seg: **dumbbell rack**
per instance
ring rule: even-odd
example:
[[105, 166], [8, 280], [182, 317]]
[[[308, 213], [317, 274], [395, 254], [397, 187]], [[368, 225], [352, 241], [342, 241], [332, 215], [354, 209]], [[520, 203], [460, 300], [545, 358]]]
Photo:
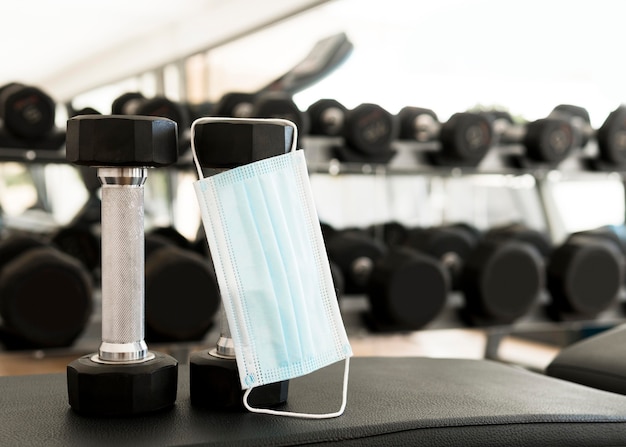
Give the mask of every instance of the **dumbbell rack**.
[[[304, 144], [311, 175], [338, 177], [345, 175], [361, 175], [375, 177], [377, 182], [383, 183], [396, 176], [417, 176], [440, 180], [487, 176], [504, 179], [504, 184], [512, 185], [529, 179], [535, 191], [549, 233], [556, 241], [564, 236], [559, 220], [559, 214], [552, 197], [551, 185], [562, 181], [581, 180], [593, 182], [606, 180], [621, 182], [626, 181], [626, 171], [615, 170], [605, 171], [591, 171], [585, 168], [582, 158], [596, 149], [578, 151], [556, 167], [537, 166], [519, 167], [506, 166], [499, 159], [498, 147], [492, 148], [486, 158], [477, 167], [459, 166], [433, 166], [422, 162], [417, 153], [426, 150], [436, 150], [436, 143], [416, 144], [408, 142], [397, 142], [392, 147], [397, 153], [388, 164], [341, 162], [333, 158], [331, 147], [341, 143], [340, 139], [310, 137], [310, 145]], [[571, 343], [585, 331], [599, 331], [625, 322], [626, 314], [623, 308], [626, 304], [626, 294], [623, 289], [615, 304], [592, 320], [568, 321], [555, 322], [547, 317], [545, 309], [548, 299], [547, 295], [525, 316], [511, 324], [482, 327], [486, 334], [485, 358], [498, 359], [500, 343], [506, 336], [517, 336], [558, 346], [564, 346]], [[444, 311], [437, 319], [426, 326], [423, 330], [432, 330], [462, 327], [466, 324], [458, 318], [458, 310], [462, 298], [455, 293]], [[343, 314], [364, 312], [368, 306], [364, 297], [346, 297], [342, 303]], [[350, 325], [357, 325], [356, 320], [352, 320]]]

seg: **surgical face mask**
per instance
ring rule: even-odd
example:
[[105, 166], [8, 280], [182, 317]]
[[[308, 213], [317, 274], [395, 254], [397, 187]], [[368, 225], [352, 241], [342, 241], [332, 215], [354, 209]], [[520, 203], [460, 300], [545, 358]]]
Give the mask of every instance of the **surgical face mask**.
[[[346, 402], [349, 362], [352, 353], [341, 317], [326, 252], [309, 182], [307, 167], [303, 151], [295, 150], [297, 135], [294, 124], [283, 120], [261, 120], [268, 122], [294, 127], [293, 145], [291, 152], [245, 165], [203, 179], [193, 142], [192, 149], [201, 180], [194, 184], [233, 342], [242, 389], [246, 389], [243, 403], [250, 411], [299, 417], [321, 418], [338, 416], [344, 412]], [[254, 387], [302, 376], [341, 360], [345, 360], [342, 405], [337, 413], [323, 414], [294, 413], [249, 407], [247, 397]], [[236, 119], [202, 118], [192, 124], [192, 142], [196, 125], [218, 121], [236, 122]]]

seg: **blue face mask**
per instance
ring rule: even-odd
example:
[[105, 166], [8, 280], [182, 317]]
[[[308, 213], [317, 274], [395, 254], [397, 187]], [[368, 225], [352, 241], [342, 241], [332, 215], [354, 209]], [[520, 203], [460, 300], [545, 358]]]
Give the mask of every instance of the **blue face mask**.
[[[341, 317], [325, 248], [309, 182], [307, 167], [303, 151], [291, 152], [232, 169], [196, 182], [195, 188], [208, 241], [234, 346], [242, 389], [246, 389], [244, 404], [251, 411], [300, 417], [333, 417], [342, 414], [346, 401], [349, 358], [352, 353]], [[319, 415], [250, 408], [246, 401], [252, 388], [304, 375], [341, 360], [346, 361], [341, 409], [335, 413]], [[202, 118], [192, 124], [192, 136], [196, 124], [224, 120], [220, 118]], [[198, 171], [202, 178], [195, 151], [192, 147]], [[297, 137], [294, 132], [294, 148]]]

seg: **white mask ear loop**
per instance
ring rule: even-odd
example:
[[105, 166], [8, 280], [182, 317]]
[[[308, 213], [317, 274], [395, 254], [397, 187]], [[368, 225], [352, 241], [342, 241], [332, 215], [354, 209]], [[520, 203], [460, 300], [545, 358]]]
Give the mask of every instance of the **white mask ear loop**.
[[347, 394], [350, 357], [346, 357], [343, 382], [342, 403], [340, 408], [337, 412], [322, 414], [313, 414], [283, 411], [261, 408], [257, 408], [251, 407], [248, 403], [248, 396], [254, 388], [250, 388], [245, 391], [243, 398], [243, 402], [246, 409], [251, 412], [255, 413], [289, 417], [309, 419], [325, 419], [334, 418], [342, 415], [345, 410], [347, 402]]
[[251, 118], [235, 118], [213, 117], [197, 118], [191, 125], [191, 149], [193, 158], [197, 171], [199, 180], [204, 178], [201, 166], [198, 159], [195, 144], [195, 131], [196, 125], [214, 122], [229, 123], [235, 124], [239, 122], [267, 124], [276, 124], [292, 128], [293, 132], [292, 141], [290, 152], [297, 150], [298, 132], [298, 128], [294, 123], [288, 120], [276, 118], [259, 119]]

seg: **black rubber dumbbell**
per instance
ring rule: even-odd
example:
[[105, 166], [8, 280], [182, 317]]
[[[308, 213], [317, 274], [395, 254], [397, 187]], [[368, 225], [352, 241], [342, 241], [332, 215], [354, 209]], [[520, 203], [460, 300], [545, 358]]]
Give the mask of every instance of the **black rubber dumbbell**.
[[177, 395], [178, 363], [173, 357], [157, 352], [149, 351], [144, 339], [144, 257], [143, 186], [146, 180], [148, 168], [172, 165], [177, 159], [177, 127], [175, 122], [165, 118], [138, 116], [107, 116], [85, 115], [68, 120], [66, 153], [67, 161], [77, 164], [97, 167], [102, 186], [102, 342], [97, 353], [84, 356], [70, 363], [67, 368], [67, 379], [69, 402], [73, 410], [81, 414], [104, 416], [127, 416], [147, 413], [172, 407]]
[[449, 289], [449, 276], [446, 270], [436, 261], [407, 247], [387, 247], [380, 240], [374, 239], [368, 230], [354, 229], [334, 230], [327, 238], [326, 245], [330, 260], [338, 266], [345, 280], [345, 293], [352, 295], [366, 295], [370, 304], [370, 310], [364, 314], [365, 323], [374, 331], [396, 331], [419, 330], [435, 318], [444, 307]]
[[310, 105], [306, 112], [310, 121], [310, 127], [309, 134], [330, 137], [334, 137], [341, 136], [348, 110], [345, 106], [338, 101], [333, 99], [321, 99]]
[[623, 254], [619, 243], [610, 232], [598, 230], [575, 233], [571, 235], [551, 253], [547, 267], [548, 289], [551, 296], [551, 304], [548, 309], [549, 314], [554, 320], [593, 319], [616, 303], [625, 278], [625, 267]]
[[397, 124], [395, 116], [379, 105], [370, 103], [364, 103], [346, 112], [341, 135], [344, 143], [334, 147], [334, 156], [341, 161], [361, 163], [388, 163], [397, 152], [390, 146], [397, 136]]
[[371, 308], [364, 316], [365, 322], [371, 330], [383, 332], [412, 331], [423, 329], [437, 317], [445, 307], [450, 289], [450, 280], [448, 272], [441, 264], [431, 257], [418, 252], [408, 247], [395, 246], [388, 249], [374, 264], [367, 282], [366, 291]]
[[576, 134], [571, 124], [565, 119], [554, 117], [549, 117], [522, 124], [504, 123], [500, 119], [496, 137], [500, 155], [505, 165], [517, 168], [528, 168], [540, 165], [556, 166], [568, 157], [576, 146]]
[[[292, 127], [267, 122], [233, 121], [194, 123], [194, 144], [198, 162], [203, 169], [211, 170], [237, 167], [284, 153], [291, 148], [294, 136]], [[205, 408], [224, 410], [244, 410], [243, 395], [230, 329], [222, 306], [220, 322], [220, 335], [213, 349], [194, 352], [190, 358], [190, 389], [192, 405]], [[283, 405], [288, 399], [289, 380], [263, 385], [253, 389], [248, 398], [249, 404], [255, 407], [275, 407]]]
[[93, 288], [88, 272], [78, 261], [54, 248], [42, 241], [29, 236], [12, 236], [0, 243], [0, 314], [2, 318], [1, 340], [7, 349], [39, 349], [65, 347], [69, 346], [78, 338], [85, 328], [91, 316], [93, 302], [92, 293]]
[[470, 324], [478, 326], [489, 325], [509, 324], [528, 314], [539, 302], [545, 283], [545, 263], [539, 251], [532, 244], [520, 240], [483, 237], [466, 259], [460, 281], [460, 288], [464, 297], [464, 306], [460, 311], [461, 317]]
[[0, 114], [3, 124], [0, 136], [0, 147], [23, 149], [57, 150], [61, 148], [65, 139], [65, 132], [55, 128], [56, 105], [53, 99], [40, 88], [19, 83], [10, 83], [0, 88]]
[[344, 162], [369, 163], [388, 163], [397, 152], [390, 147], [397, 135], [397, 125], [395, 117], [379, 105], [368, 103], [364, 103], [350, 110], [334, 99], [321, 99], [310, 106], [306, 111], [311, 121], [311, 134], [326, 137], [335, 137], [337, 141], [332, 141], [332, 156]]
[[440, 227], [420, 228], [412, 228], [408, 230], [406, 235], [402, 243], [418, 251], [429, 255], [440, 261], [443, 266], [448, 270], [451, 280], [451, 286], [454, 291], [460, 288], [460, 279], [467, 259], [476, 246], [479, 240], [476, 230], [467, 225], [462, 225], [449, 225]]
[[524, 241], [532, 244], [545, 259], [547, 280], [546, 287], [551, 299], [546, 309], [549, 317], [557, 321], [575, 319], [592, 319], [612, 305], [616, 300], [624, 278], [623, 254], [620, 250], [620, 243], [615, 234], [605, 229], [583, 232], [571, 235], [561, 244], [554, 246], [546, 234], [519, 224], [512, 224], [491, 230], [485, 237], [499, 239], [504, 238]]
[[573, 132], [574, 147], [581, 148], [585, 147], [595, 136], [595, 131], [591, 125], [590, 116], [588, 112], [585, 108], [579, 106], [568, 104], [560, 104], [555, 107], [547, 117], [566, 121], [571, 125]]
[[438, 147], [433, 148], [429, 147], [423, 152], [426, 163], [441, 166], [462, 166], [475, 167], [484, 159], [492, 145], [492, 130], [488, 119], [480, 114], [471, 112], [455, 113], [444, 123], [440, 123], [435, 113], [430, 109], [408, 106], [401, 109], [397, 116], [400, 124], [399, 139], [404, 140], [416, 141], [421, 143], [438, 142]]
[[409, 234], [409, 229], [403, 224], [398, 221], [390, 221], [379, 224], [372, 225], [367, 229], [370, 236], [376, 240], [382, 241], [387, 247], [393, 247], [406, 245], [406, 241]]
[[146, 235], [145, 248], [146, 252], [145, 273], [145, 308], [146, 342], [176, 342], [201, 340], [211, 328], [220, 305], [220, 295], [216, 277], [210, 261], [191, 250], [191, 245], [184, 236], [169, 227], [155, 229]]
[[594, 138], [598, 146], [596, 151], [588, 150], [582, 160], [586, 168], [597, 171], [609, 171], [623, 168], [626, 164], [626, 107], [622, 105], [617, 108], [608, 115], [601, 127], [596, 130], [591, 125], [589, 113], [585, 108], [569, 104], [561, 104], [554, 108], [550, 116], [566, 120], [570, 123], [574, 131], [575, 143], [577, 147], [585, 148]]
[[507, 324], [525, 315], [537, 301], [544, 282], [544, 265], [541, 257], [534, 247], [527, 243], [493, 239], [485, 240], [474, 226], [466, 223], [459, 223], [438, 227], [410, 229], [405, 243], [412, 248], [430, 256], [439, 262], [450, 273], [452, 289], [462, 291], [464, 298], [464, 304], [460, 310], [461, 315], [466, 322], [473, 325]]
[[345, 230], [324, 231], [326, 248], [330, 261], [338, 267], [344, 280], [344, 295], [356, 295], [366, 293], [370, 276], [376, 262], [385, 254], [386, 246], [380, 241], [373, 238], [366, 230], [356, 229], [343, 229]]
[[626, 165], [626, 106], [620, 106], [609, 114], [601, 126], [596, 132], [596, 138], [598, 146], [598, 156], [591, 160], [590, 167], [596, 170], [604, 170], [623, 169]]

